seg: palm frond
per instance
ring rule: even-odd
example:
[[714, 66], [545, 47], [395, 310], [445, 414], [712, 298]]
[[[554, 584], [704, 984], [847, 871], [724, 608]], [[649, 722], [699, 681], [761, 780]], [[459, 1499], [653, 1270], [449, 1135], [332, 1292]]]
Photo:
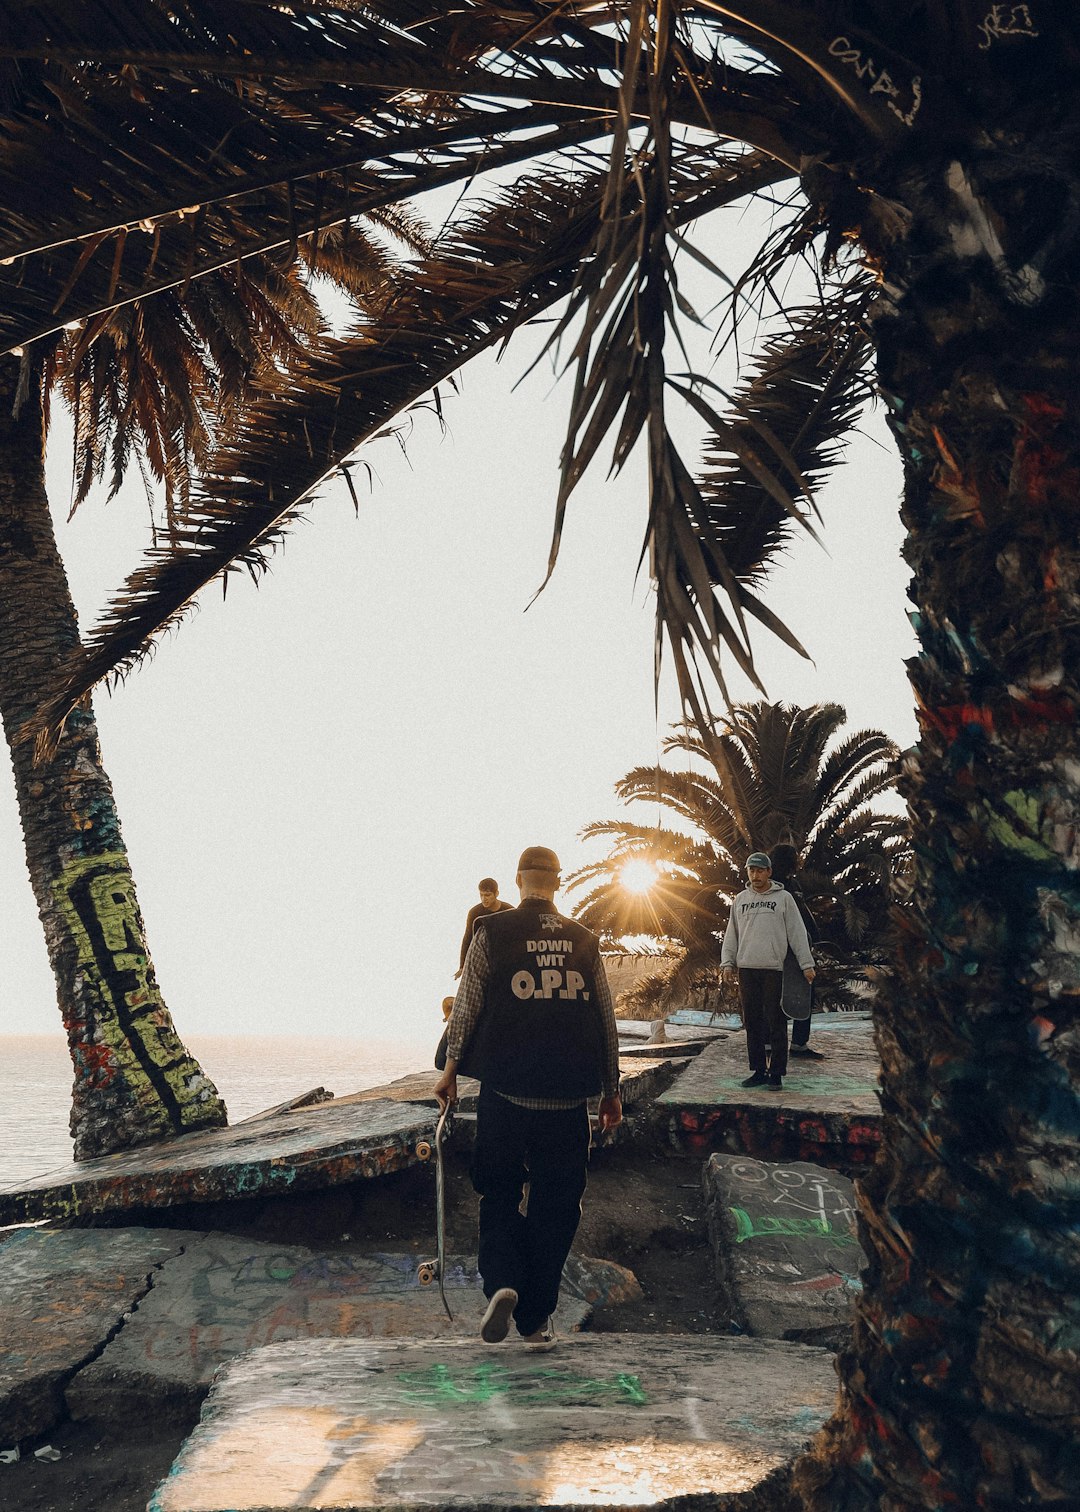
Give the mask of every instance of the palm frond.
[[[865, 318], [873, 292], [869, 281], [859, 275], [816, 307], [793, 313], [788, 330], [770, 336], [754, 360], [747, 380], [733, 395], [724, 427], [706, 442], [700, 489], [708, 508], [708, 532], [719, 544], [741, 584], [760, 585], [770, 564], [806, 520], [814, 497], [842, 456], [845, 440], [871, 393], [870, 368], [872, 351]], [[769, 468], [783, 498], [762, 484], [759, 468]], [[758, 469], [748, 466], [747, 455], [758, 459]]]
[[[167, 551], [152, 551], [92, 633], [64, 688], [34, 720], [33, 731], [58, 731], [70, 708], [102, 677], [122, 673], [138, 662], [151, 638], [180, 616], [195, 593], [220, 573], [244, 569], [255, 575], [265, 566], [266, 555], [315, 486], [348, 462], [351, 453], [474, 355], [500, 340], [568, 293], [594, 234], [605, 185], [602, 171], [569, 179], [558, 173], [527, 178], [492, 201], [468, 210], [429, 256], [403, 268], [385, 283], [377, 306], [372, 298], [362, 329], [294, 368], [289, 393], [275, 392], [247, 408], [244, 440], [220, 449], [192, 507], [189, 522]], [[686, 221], [776, 175], [776, 165], [740, 154], [730, 159], [700, 161], [692, 179], [687, 168], [679, 214]]]

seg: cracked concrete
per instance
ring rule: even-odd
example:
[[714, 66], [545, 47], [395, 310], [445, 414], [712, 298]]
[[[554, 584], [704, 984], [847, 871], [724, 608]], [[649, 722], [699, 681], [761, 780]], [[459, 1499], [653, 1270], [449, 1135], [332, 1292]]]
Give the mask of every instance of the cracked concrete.
[[176, 1231], [138, 1229], [55, 1232], [26, 1229], [10, 1236], [0, 1250], [0, 1444], [11, 1444], [49, 1430], [64, 1414], [64, 1389], [80, 1370], [95, 1360], [120, 1333], [149, 1291], [160, 1268], [200, 1235]]
[[[420, 1255], [323, 1252], [208, 1233], [164, 1265], [151, 1294], [106, 1348], [71, 1380], [65, 1399], [73, 1419], [120, 1421], [152, 1398], [157, 1416], [183, 1421], [199, 1406], [218, 1367], [247, 1350], [287, 1339], [349, 1337], [358, 1339], [409, 1336], [434, 1339], [476, 1336], [485, 1303], [473, 1260], [448, 1257], [446, 1288], [454, 1320], [447, 1319], [436, 1287], [420, 1283]], [[558, 1315], [564, 1331], [580, 1327], [598, 1298], [637, 1290], [632, 1275], [616, 1265], [575, 1259]]]
[[[216, 1369], [243, 1351], [280, 1340], [319, 1337], [387, 1338], [403, 1335], [434, 1339], [475, 1336], [485, 1301], [473, 1260], [450, 1257], [445, 1285], [455, 1320], [447, 1320], [436, 1286], [421, 1283], [418, 1254], [358, 1254], [338, 1249], [323, 1251], [193, 1230], [105, 1230], [25, 1231], [0, 1248], [0, 1282], [9, 1301], [0, 1313], [5, 1345], [0, 1360], [0, 1444], [47, 1431], [67, 1412], [74, 1420], [117, 1424], [145, 1410], [150, 1401], [157, 1421], [187, 1421], [205, 1395]], [[578, 1328], [596, 1306], [641, 1296], [632, 1273], [612, 1263], [574, 1256], [569, 1259], [559, 1321], [564, 1332]]]

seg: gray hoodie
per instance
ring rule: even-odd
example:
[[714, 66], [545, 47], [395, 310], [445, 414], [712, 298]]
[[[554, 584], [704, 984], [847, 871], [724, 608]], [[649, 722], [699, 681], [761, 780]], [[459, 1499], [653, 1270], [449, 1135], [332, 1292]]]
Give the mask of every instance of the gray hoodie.
[[789, 945], [802, 971], [815, 966], [806, 929], [793, 897], [778, 882], [771, 882], [769, 891], [760, 893], [749, 887], [740, 892], [733, 901], [722, 947], [722, 966], [782, 971]]

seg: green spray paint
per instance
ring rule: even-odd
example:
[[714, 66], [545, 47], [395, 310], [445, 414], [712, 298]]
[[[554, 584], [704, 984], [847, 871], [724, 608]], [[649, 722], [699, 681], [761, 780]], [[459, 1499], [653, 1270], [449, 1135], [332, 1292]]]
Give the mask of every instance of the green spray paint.
[[782, 1235], [795, 1237], [822, 1238], [836, 1246], [857, 1246], [858, 1240], [854, 1234], [833, 1228], [827, 1217], [809, 1217], [803, 1218], [769, 1215], [763, 1215], [755, 1219], [739, 1207], [729, 1207], [736, 1221], [736, 1243], [742, 1243], [754, 1238]]
[[638, 1376], [620, 1372], [608, 1379], [579, 1377], [556, 1369], [540, 1369], [524, 1375], [500, 1365], [483, 1363], [456, 1375], [446, 1364], [435, 1364], [424, 1369], [399, 1373], [396, 1379], [402, 1384], [402, 1399], [424, 1407], [486, 1403], [498, 1396], [512, 1397], [520, 1403], [540, 1405], [606, 1396], [635, 1405], [643, 1405], [648, 1401]]

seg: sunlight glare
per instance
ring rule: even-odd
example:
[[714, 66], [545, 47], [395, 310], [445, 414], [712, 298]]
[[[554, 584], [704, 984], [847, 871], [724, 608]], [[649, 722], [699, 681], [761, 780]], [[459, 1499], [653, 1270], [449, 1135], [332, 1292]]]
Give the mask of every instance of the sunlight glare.
[[620, 870], [620, 883], [625, 890], [631, 893], [641, 895], [650, 891], [658, 880], [659, 875], [657, 867], [653, 862], [642, 859], [634, 859], [625, 863]]

